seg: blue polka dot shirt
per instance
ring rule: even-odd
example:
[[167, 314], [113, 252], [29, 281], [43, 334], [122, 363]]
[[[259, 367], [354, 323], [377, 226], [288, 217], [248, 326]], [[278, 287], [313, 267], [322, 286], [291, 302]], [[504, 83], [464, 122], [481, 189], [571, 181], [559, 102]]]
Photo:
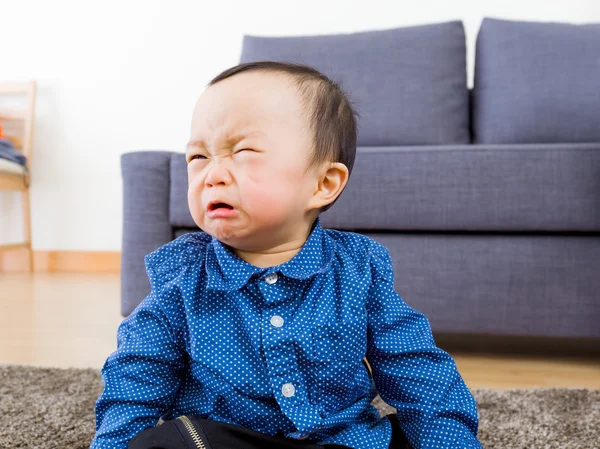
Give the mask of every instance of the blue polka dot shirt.
[[399, 423], [414, 448], [478, 448], [476, 404], [450, 356], [435, 345], [427, 318], [407, 305], [394, 290], [394, 272], [389, 251], [374, 240], [360, 234], [322, 228], [318, 217], [304, 246], [292, 259], [275, 267], [259, 268], [237, 257], [230, 248], [205, 232], [187, 233], [144, 257], [152, 291], [118, 327], [117, 348], [105, 361], [101, 373], [105, 388], [95, 404], [96, 430], [91, 449], [122, 449], [141, 430], [181, 415], [194, 415], [242, 426], [264, 433], [314, 441], [318, 444], [335, 443], [362, 449], [388, 449], [391, 437], [391, 425], [371, 403], [378, 392], [384, 401], [396, 408]]

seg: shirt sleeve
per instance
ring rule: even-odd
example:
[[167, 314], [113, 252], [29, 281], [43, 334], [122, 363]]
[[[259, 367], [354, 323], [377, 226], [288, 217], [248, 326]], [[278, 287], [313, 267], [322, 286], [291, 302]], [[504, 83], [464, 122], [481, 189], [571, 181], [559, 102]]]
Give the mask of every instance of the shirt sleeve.
[[120, 325], [117, 332], [117, 348], [104, 363], [101, 373], [104, 384], [104, 390], [95, 404], [96, 430], [90, 449], [125, 449], [134, 436], [146, 428], [155, 426], [159, 418], [165, 414], [170, 408], [180, 385], [180, 378], [184, 363], [183, 352], [177, 344], [167, 318], [158, 301], [156, 294], [152, 291], [132, 313]]
[[464, 448], [473, 449], [482, 447], [477, 438], [478, 419], [476, 404], [458, 371], [454, 361], [448, 353], [436, 347], [428, 320], [423, 314], [409, 307], [394, 290], [394, 271], [389, 251], [377, 243], [371, 252], [372, 283], [368, 300], [368, 339], [367, 356], [378, 392], [384, 401], [397, 409], [399, 423], [414, 449]]

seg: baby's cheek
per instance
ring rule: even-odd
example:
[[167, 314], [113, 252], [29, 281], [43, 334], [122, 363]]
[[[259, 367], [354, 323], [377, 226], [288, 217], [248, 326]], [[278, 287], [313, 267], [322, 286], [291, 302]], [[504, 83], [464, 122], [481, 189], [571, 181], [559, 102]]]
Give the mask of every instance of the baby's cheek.
[[251, 184], [247, 187], [240, 190], [243, 196], [243, 202], [246, 203], [251, 204], [255, 207], [263, 207], [267, 206], [276, 207], [276, 205], [279, 201], [279, 195], [277, 189], [268, 184]]
[[265, 177], [248, 177], [246, 185], [239, 190], [244, 203], [251, 205], [253, 209], [259, 210], [263, 213], [267, 213], [271, 212], [277, 214], [286, 203], [290, 201], [289, 194], [289, 190], [277, 176]]
[[298, 192], [299, 185], [296, 174], [285, 168], [279, 168], [275, 165], [257, 164], [248, 161], [243, 178], [244, 179], [243, 186], [240, 182], [240, 194], [245, 204], [251, 205], [252, 209], [259, 210], [264, 214], [275, 215], [280, 215], [290, 208], [290, 204], [295, 201], [295, 196]]
[[189, 170], [188, 171], [188, 187], [187, 194], [188, 206], [191, 214], [196, 224], [200, 226], [199, 222], [202, 218], [203, 214], [203, 208], [201, 200], [202, 186], [202, 178], [197, 174]]
[[202, 226], [202, 222], [203, 214], [202, 205], [198, 194], [190, 189], [188, 192], [188, 206], [193, 219], [196, 224], [200, 227]]

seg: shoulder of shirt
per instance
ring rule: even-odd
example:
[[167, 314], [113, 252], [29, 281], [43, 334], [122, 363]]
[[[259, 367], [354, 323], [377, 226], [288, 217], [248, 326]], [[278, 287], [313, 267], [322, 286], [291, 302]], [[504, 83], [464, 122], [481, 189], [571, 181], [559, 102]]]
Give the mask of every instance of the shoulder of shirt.
[[179, 271], [182, 267], [203, 261], [206, 252], [206, 248], [212, 239], [211, 235], [202, 231], [198, 231], [184, 234], [173, 240], [161, 246], [144, 257], [145, 266], [149, 276], [160, 276], [172, 272]]
[[383, 245], [372, 238], [362, 234], [353, 232], [330, 229], [325, 229], [326, 233], [336, 242], [336, 250], [345, 252], [355, 258], [362, 261], [368, 261], [372, 271], [379, 273], [383, 273], [393, 269], [391, 257], [388, 249]]

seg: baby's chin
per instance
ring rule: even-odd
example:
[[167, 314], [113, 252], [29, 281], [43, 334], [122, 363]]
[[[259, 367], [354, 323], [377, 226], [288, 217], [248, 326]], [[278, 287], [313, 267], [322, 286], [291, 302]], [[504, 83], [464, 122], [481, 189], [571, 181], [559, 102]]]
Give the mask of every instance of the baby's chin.
[[247, 233], [244, 229], [240, 229], [224, 220], [209, 220], [203, 229], [206, 232], [223, 243], [235, 247], [235, 245], [240, 243], [240, 241], [248, 238]]
[[202, 216], [203, 223], [196, 222], [202, 230], [218, 240], [222, 243], [240, 251], [255, 252], [261, 252], [278, 244], [277, 239], [280, 230], [290, 224], [275, 214], [262, 215], [258, 216], [246, 213], [242, 213], [235, 217], [229, 218], [211, 218], [207, 216]]
[[246, 252], [261, 252], [265, 250], [265, 246], [269, 246], [270, 242], [264, 242], [265, 234], [261, 236], [253, 232], [247, 227], [241, 229], [237, 229], [232, 226], [230, 227], [225, 224], [219, 224], [221, 225], [210, 227], [212, 229], [205, 231], [222, 243], [235, 250]]
[[222, 243], [239, 250], [246, 251], [256, 245], [259, 236], [254, 232], [252, 227], [247, 223], [242, 223], [236, 220], [221, 219], [215, 220], [208, 219], [204, 224], [203, 230]]

